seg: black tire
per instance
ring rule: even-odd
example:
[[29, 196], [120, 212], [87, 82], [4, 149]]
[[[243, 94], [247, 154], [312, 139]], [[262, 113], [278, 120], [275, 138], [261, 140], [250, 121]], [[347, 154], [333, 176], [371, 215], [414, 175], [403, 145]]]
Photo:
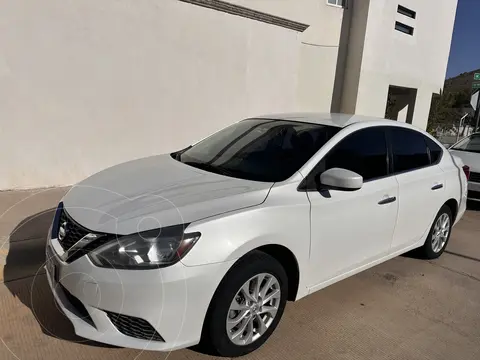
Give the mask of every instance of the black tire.
[[[453, 217], [451, 209], [447, 205], [443, 205], [436, 216], [429, 233], [425, 242], [422, 248], [420, 248], [421, 256], [426, 259], [435, 259], [441, 256], [445, 250], [448, 244], [450, 238], [453, 222]], [[449, 218], [449, 229], [447, 239], [441, 250], [436, 252], [433, 248], [433, 237], [435, 226], [438, 219], [445, 213]]]
[[[273, 257], [260, 251], [253, 251], [239, 259], [229, 271], [221, 282], [214, 295], [208, 310], [203, 329], [201, 347], [209, 353], [227, 357], [238, 357], [249, 353], [255, 350], [265, 343], [277, 326], [283, 314], [287, 299], [288, 287], [288, 279], [285, 271], [281, 264]], [[266, 273], [274, 276], [278, 281], [280, 288], [280, 299], [277, 313], [270, 325], [263, 335], [255, 341], [247, 345], [237, 345], [232, 342], [227, 334], [226, 323], [231, 303], [239, 290], [248, 280], [256, 275]]]

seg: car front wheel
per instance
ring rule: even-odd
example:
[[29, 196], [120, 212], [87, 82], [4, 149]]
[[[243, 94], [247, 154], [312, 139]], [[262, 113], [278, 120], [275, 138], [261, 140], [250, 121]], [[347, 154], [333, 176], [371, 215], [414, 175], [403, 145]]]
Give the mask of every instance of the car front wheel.
[[265, 253], [256, 250], [238, 261], [227, 274], [219, 286], [210, 305], [205, 324], [202, 342], [207, 344], [217, 355], [232, 357], [244, 355], [253, 351], [261, 346], [273, 332], [278, 324], [285, 308], [288, 290], [287, 277], [284, 269], [276, 259]]

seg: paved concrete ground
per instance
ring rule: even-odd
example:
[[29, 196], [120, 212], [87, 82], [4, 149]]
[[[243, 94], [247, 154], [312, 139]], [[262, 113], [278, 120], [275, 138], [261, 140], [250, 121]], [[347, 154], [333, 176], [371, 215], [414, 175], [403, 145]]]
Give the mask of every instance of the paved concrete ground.
[[[480, 360], [480, 210], [469, 210], [454, 231], [448, 249], [441, 259], [428, 262], [405, 256], [399, 257], [327, 288], [295, 303], [289, 303], [283, 318], [277, 330], [265, 346], [245, 359], [317, 359], [321, 360], [346, 359], [415, 359]], [[65, 189], [53, 189], [39, 192], [0, 192], [0, 238], [0, 267], [3, 271], [4, 284], [0, 284], [0, 343], [0, 359], [112, 359], [119, 360], [148, 359], [214, 359], [190, 349], [173, 352], [169, 354], [110, 347], [75, 337], [70, 324], [56, 308], [41, 267], [44, 260], [44, 243], [52, 212], [45, 210], [55, 206]]]

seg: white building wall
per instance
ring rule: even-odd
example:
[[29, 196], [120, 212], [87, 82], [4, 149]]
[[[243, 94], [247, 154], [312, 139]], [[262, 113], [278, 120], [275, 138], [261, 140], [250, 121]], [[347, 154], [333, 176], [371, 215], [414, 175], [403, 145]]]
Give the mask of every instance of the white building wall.
[[362, 66], [363, 56], [369, 9], [369, 0], [352, 2], [349, 11], [352, 12], [349, 25], [350, 29], [348, 39], [348, 44], [343, 87], [341, 105], [341, 112], [346, 113], [355, 114], [356, 110], [359, 84]]
[[[418, 89], [412, 124], [422, 128], [426, 127], [432, 94], [437, 93], [443, 88], [455, 17], [457, 0], [369, 0], [368, 16], [365, 20], [367, 24], [357, 100], [355, 110], [357, 114], [370, 115], [384, 117], [385, 107], [389, 85], [405, 87]], [[395, 20], [414, 27], [413, 36], [394, 30]], [[402, 5], [416, 12], [416, 20], [397, 13], [398, 4]]]
[[298, 83], [295, 111], [306, 111], [329, 112], [331, 107], [334, 91], [334, 85], [339, 48], [339, 43], [342, 27], [344, 12], [343, 8], [327, 5], [327, 0], [226, 0], [229, 2], [274, 15], [309, 24], [309, 28], [299, 35], [299, 40], [301, 48], [299, 56]]

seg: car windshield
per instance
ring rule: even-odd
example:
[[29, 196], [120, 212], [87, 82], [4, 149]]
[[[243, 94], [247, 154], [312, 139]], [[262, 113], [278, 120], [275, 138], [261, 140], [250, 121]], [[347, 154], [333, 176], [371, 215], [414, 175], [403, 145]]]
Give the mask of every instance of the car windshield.
[[480, 134], [474, 134], [462, 140], [457, 144], [452, 147], [453, 150], [465, 151], [470, 152], [480, 153]]
[[228, 176], [256, 181], [273, 182], [283, 181], [290, 177], [332, 137], [339, 131], [337, 127], [283, 120], [259, 119], [247, 119], [232, 125], [214, 134], [200, 142], [184, 150], [172, 154], [173, 158], [186, 164], [208, 171]]

